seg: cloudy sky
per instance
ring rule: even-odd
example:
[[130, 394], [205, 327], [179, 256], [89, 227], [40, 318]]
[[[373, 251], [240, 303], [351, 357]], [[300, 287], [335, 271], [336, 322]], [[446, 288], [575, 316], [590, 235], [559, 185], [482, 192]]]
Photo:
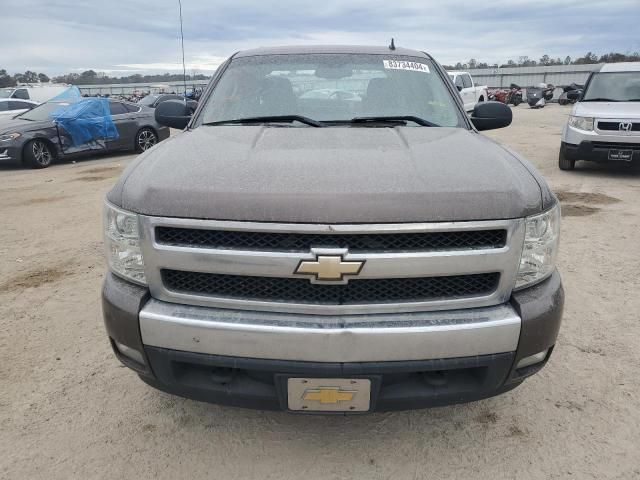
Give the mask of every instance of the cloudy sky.
[[[312, 1], [274, 0], [183, 0], [186, 58], [188, 72], [210, 73], [223, 59], [238, 50], [257, 46], [299, 44], [387, 44], [393, 35], [398, 45], [430, 51], [441, 63], [465, 62], [472, 58], [489, 62], [501, 62], [524, 55], [538, 60], [543, 53], [554, 57], [581, 56], [588, 51], [603, 53], [610, 51], [631, 52], [640, 50], [640, 0], [507, 0], [318, 0]], [[180, 70], [178, 0], [1, 0], [3, 21], [0, 30], [0, 67], [12, 73], [28, 69], [53, 74], [92, 69], [114, 75]]]

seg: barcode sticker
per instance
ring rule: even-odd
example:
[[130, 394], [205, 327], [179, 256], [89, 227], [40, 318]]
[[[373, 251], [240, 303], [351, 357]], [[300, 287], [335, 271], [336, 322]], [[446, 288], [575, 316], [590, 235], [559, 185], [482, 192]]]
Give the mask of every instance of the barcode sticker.
[[414, 71], [426, 73], [430, 73], [428, 65], [419, 62], [415, 62], [396, 60], [383, 60], [384, 69], [406, 70], [410, 71]]

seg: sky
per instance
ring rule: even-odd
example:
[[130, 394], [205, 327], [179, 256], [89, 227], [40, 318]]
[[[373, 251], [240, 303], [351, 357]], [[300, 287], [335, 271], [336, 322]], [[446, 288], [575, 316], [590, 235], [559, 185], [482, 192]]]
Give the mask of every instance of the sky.
[[[304, 44], [340, 44], [387, 45], [393, 36], [397, 45], [427, 51], [443, 64], [465, 63], [471, 58], [490, 63], [502, 63], [525, 55], [537, 60], [544, 54], [564, 59], [568, 55], [576, 58], [590, 51], [600, 54], [615, 51], [626, 53], [640, 51], [640, 0], [508, 0], [459, 0], [447, 1], [425, 0], [280, 0], [276, 1], [254, 0], [182, 0], [187, 72], [209, 74], [226, 58], [238, 50], [262, 46]], [[140, 73], [181, 72], [180, 30], [177, 0], [83, 0], [0, 0], [3, 21], [0, 30], [0, 67], [12, 74], [27, 69], [54, 75], [91, 69], [116, 76]]]

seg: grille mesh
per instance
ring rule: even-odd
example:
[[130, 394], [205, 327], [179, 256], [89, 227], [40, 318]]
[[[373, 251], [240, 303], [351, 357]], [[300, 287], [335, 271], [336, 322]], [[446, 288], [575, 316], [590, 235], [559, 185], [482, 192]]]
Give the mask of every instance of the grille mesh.
[[438, 299], [451, 299], [492, 293], [497, 287], [500, 277], [499, 273], [488, 273], [468, 275], [435, 277], [372, 279], [351, 280], [347, 285], [334, 285], [312, 284], [308, 279], [243, 276], [168, 270], [162, 270], [163, 282], [168, 289], [177, 292], [249, 300], [314, 304], [346, 305], [350, 304], [423, 301]]
[[[619, 127], [620, 123], [626, 123], [624, 122], [614, 122], [598, 121], [598, 129], [605, 131], [619, 131]], [[640, 131], [640, 123], [632, 123], [631, 131]]]
[[612, 149], [627, 150], [640, 151], [640, 143], [619, 143], [597, 142], [591, 142], [593, 148]]
[[313, 234], [211, 230], [170, 227], [156, 227], [156, 239], [158, 243], [175, 246], [276, 251], [296, 251], [307, 252], [313, 247], [349, 248], [350, 252], [375, 251], [425, 251], [459, 249], [500, 248], [504, 246], [506, 241], [506, 229], [462, 231], [376, 234]]

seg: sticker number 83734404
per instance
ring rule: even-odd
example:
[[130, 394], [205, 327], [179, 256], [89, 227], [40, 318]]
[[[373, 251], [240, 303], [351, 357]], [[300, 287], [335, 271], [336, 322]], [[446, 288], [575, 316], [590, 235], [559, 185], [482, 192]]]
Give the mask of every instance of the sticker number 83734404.
[[421, 72], [426, 73], [430, 73], [428, 65], [418, 62], [405, 61], [397, 60], [388, 60], [384, 59], [383, 64], [385, 69], [389, 69], [404, 70]]

